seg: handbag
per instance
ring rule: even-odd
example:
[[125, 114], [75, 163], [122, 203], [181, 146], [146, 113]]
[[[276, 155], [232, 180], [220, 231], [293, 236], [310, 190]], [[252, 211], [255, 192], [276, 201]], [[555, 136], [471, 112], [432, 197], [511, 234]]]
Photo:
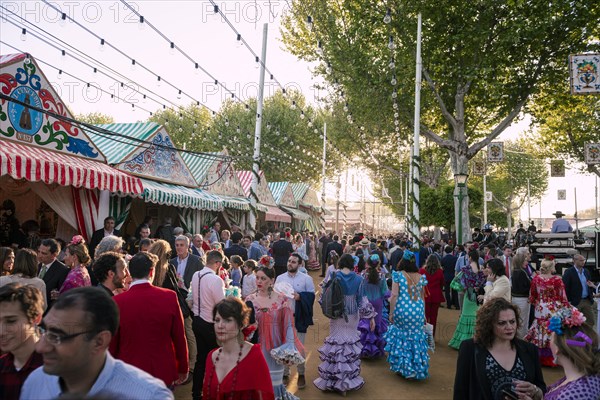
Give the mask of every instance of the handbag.
[[450, 288], [458, 292], [461, 292], [465, 290], [464, 286], [462, 285], [461, 281], [463, 274], [462, 270], [454, 277], [450, 284]]

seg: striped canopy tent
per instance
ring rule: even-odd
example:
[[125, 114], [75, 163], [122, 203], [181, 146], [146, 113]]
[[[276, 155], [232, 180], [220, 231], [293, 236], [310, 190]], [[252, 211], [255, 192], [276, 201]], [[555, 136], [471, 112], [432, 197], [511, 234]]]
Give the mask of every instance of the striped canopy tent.
[[297, 230], [301, 230], [304, 221], [310, 219], [310, 215], [298, 209], [292, 190], [291, 186], [289, 182], [269, 182], [268, 185], [278, 206], [284, 211], [292, 216], [294, 228]]
[[[290, 215], [280, 210], [277, 206], [264, 175], [263, 171], [259, 171], [259, 180], [257, 190], [257, 197], [259, 201], [257, 204], [258, 211], [263, 212], [265, 221], [291, 223], [292, 219]], [[249, 198], [252, 181], [253, 171], [238, 171], [238, 176], [244, 190], [245, 196]]]
[[[212, 211], [223, 207], [215, 205], [216, 199], [207, 197], [203, 192], [194, 190], [197, 186], [196, 182], [178, 150], [174, 145], [165, 127], [153, 122], [138, 122], [136, 123], [119, 123], [94, 125], [95, 129], [87, 129], [88, 135], [106, 156], [108, 163], [118, 169], [138, 176], [143, 178], [144, 192], [140, 197], [146, 202], [177, 207], [180, 209], [180, 219], [187, 228], [196, 227], [196, 222], [203, 219], [200, 211]], [[111, 215], [122, 224], [127, 218], [131, 210], [132, 197], [125, 199], [111, 199]], [[195, 210], [187, 213], [182, 218], [183, 208]]]
[[[30, 187], [58, 216], [70, 229], [62, 229], [63, 238], [71, 238], [67, 234], [79, 233], [88, 239], [94, 230], [102, 227], [103, 220], [108, 214], [110, 193], [118, 195], [135, 195], [142, 192], [142, 182], [137, 178], [107, 166], [105, 156], [91, 140], [80, 125], [70, 122], [73, 116], [42, 71], [34, 58], [25, 54], [0, 55], [0, 67], [2, 74], [2, 94], [9, 98], [0, 100], [0, 156], [2, 187], [6, 188], [6, 179], [15, 179], [19, 182], [28, 181]], [[55, 232], [49, 234], [60, 236], [58, 227]], [[41, 219], [38, 214], [31, 219]], [[30, 197], [25, 203], [33, 201]]]
[[229, 226], [234, 224], [240, 226], [245, 226], [247, 221], [247, 214], [250, 209], [250, 204], [249, 200], [246, 196], [235, 169], [233, 160], [228, 154], [226, 148], [223, 151], [210, 153], [183, 153], [182, 155], [184, 160], [201, 189], [220, 199], [224, 207], [222, 214]]
[[300, 210], [305, 212], [311, 217], [304, 221], [302, 229], [317, 232], [321, 223], [321, 215], [323, 211], [316, 191], [307, 184], [302, 182], [290, 183], [290, 185], [294, 196]]

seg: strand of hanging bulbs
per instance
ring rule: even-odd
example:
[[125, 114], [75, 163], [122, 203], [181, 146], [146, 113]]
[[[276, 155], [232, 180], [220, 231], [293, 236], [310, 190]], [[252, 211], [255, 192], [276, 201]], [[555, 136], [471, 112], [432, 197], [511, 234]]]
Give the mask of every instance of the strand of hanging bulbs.
[[390, 24], [392, 21], [392, 9], [388, 7], [386, 13], [383, 19], [384, 24], [388, 25], [389, 38], [387, 46], [390, 52], [390, 61], [388, 65], [391, 75], [390, 83], [392, 87], [392, 102], [394, 126], [394, 130], [397, 136], [400, 137], [400, 124], [397, 97], [397, 85], [398, 83], [396, 73], [395, 53], [396, 47]]

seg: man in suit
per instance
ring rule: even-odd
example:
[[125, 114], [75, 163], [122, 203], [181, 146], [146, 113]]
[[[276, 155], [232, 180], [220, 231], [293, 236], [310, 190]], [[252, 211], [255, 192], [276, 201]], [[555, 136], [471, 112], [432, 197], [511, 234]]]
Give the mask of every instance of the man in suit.
[[287, 262], [289, 257], [294, 251], [292, 243], [286, 240], [285, 236], [286, 235], [282, 233], [279, 239], [273, 243], [272, 248], [273, 256], [275, 264], [274, 268], [277, 276], [281, 275], [287, 271]]
[[390, 259], [389, 263], [391, 270], [397, 270], [398, 265], [402, 258], [405, 250], [407, 246], [407, 243], [398, 238], [394, 240], [394, 242], [397, 246], [394, 251], [390, 253]]
[[322, 235], [319, 239], [319, 243], [321, 246], [321, 273], [320, 277], [324, 277], [326, 271], [328, 267], [327, 262], [327, 258], [328, 254], [327, 251], [327, 247], [330, 242], [332, 242], [331, 234], [329, 234], [329, 235], [322, 231]]
[[505, 268], [505, 271], [506, 275], [509, 279], [511, 278], [512, 268], [512, 247], [509, 245], [505, 245], [503, 249], [503, 254], [501, 257], [501, 259]]
[[[183, 235], [175, 237], [175, 248], [177, 256], [171, 259], [171, 263], [175, 266], [178, 274], [182, 277], [186, 290], [190, 290], [191, 281], [195, 272], [202, 270], [204, 266], [201, 258], [189, 253], [189, 239]], [[192, 326], [193, 320], [191, 315], [184, 319], [185, 332], [188, 345], [189, 352], [190, 378], [183, 383], [185, 384], [189, 383], [193, 376], [193, 369], [195, 365], [197, 356], [197, 343]]]
[[333, 241], [327, 244], [326, 251], [327, 255], [329, 255], [331, 251], [335, 251], [341, 258], [341, 256], [343, 252], [343, 247], [341, 243], [339, 242], [339, 238], [338, 234], [333, 236]]
[[243, 261], [247, 261], [248, 257], [248, 252], [240, 243], [243, 237], [242, 233], [238, 232], [234, 232], [231, 236], [231, 245], [227, 248], [225, 248], [224, 253], [229, 259], [232, 255], [237, 255], [241, 257]]
[[190, 247], [192, 254], [199, 257], [203, 257], [204, 253], [204, 251], [202, 248], [202, 243], [203, 239], [202, 235], [198, 234], [194, 234], [192, 238], [192, 243]]
[[433, 254], [432, 246], [433, 242], [429, 240], [425, 239], [422, 246], [419, 250], [419, 267], [423, 267], [424, 266], [427, 259], [431, 254]]
[[164, 382], [167, 387], [171, 387], [175, 384], [179, 384], [187, 379], [189, 368], [188, 353], [183, 320], [176, 293], [171, 290], [153, 286], [151, 282], [154, 275], [158, 257], [151, 253], [143, 252], [135, 255], [129, 262], [129, 269], [133, 280], [128, 291], [118, 295], [113, 298], [119, 309], [120, 317], [119, 328], [110, 345], [110, 352], [114, 357], [143, 370]]
[[146, 225], [139, 227], [139, 239], [132, 243], [129, 249], [129, 254], [133, 256], [133, 255], [137, 254], [140, 250], [141, 241], [145, 239], [149, 239], [151, 234], [150, 227]]
[[595, 316], [593, 307], [595, 303], [593, 297], [593, 288], [596, 288], [591, 281], [590, 272], [584, 267], [585, 263], [585, 258], [580, 254], [573, 255], [573, 266], [564, 271], [562, 278], [565, 286], [565, 291], [570, 304], [575, 307], [585, 315], [586, 321], [591, 327], [595, 327]]
[[455, 267], [458, 257], [452, 254], [453, 250], [451, 246], [447, 246], [443, 249], [445, 254], [441, 261], [441, 265], [443, 270], [444, 276], [444, 291], [447, 309], [451, 309], [453, 305], [457, 309], [459, 309], [458, 294], [456, 291], [450, 288], [450, 285], [455, 276]]
[[120, 231], [115, 228], [115, 218], [109, 216], [104, 219], [104, 227], [94, 232], [91, 239], [89, 246], [89, 252], [92, 258], [94, 257], [95, 249], [100, 242], [104, 237], [112, 235], [120, 237], [121, 235]]
[[69, 272], [69, 268], [59, 261], [58, 261], [57, 257], [60, 252], [60, 246], [56, 240], [52, 239], [44, 239], [38, 248], [38, 252], [37, 254], [39, 263], [38, 268], [38, 277], [44, 281], [46, 285], [47, 307], [46, 313], [49, 310], [54, 302], [51, 298], [51, 292], [54, 290], [58, 291], [62, 286]]
[[210, 244], [217, 242], [220, 242], [221, 238], [220, 237], [220, 233], [221, 225], [219, 221], [215, 222], [210, 232], [209, 240]]

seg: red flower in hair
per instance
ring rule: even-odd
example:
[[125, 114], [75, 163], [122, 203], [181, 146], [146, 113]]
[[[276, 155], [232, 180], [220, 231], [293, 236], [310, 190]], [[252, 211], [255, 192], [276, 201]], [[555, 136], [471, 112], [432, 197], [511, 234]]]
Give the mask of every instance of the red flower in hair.
[[290, 232], [286, 232], [286, 237], [289, 237], [287, 238], [291, 237], [291, 236]]
[[551, 255], [545, 255], [545, 259], [548, 260], [553, 261], [555, 260], [555, 256]]
[[80, 235], [74, 235], [70, 243], [68, 244], [73, 245], [75, 245], [84, 244], [85, 242], [84, 238]]

